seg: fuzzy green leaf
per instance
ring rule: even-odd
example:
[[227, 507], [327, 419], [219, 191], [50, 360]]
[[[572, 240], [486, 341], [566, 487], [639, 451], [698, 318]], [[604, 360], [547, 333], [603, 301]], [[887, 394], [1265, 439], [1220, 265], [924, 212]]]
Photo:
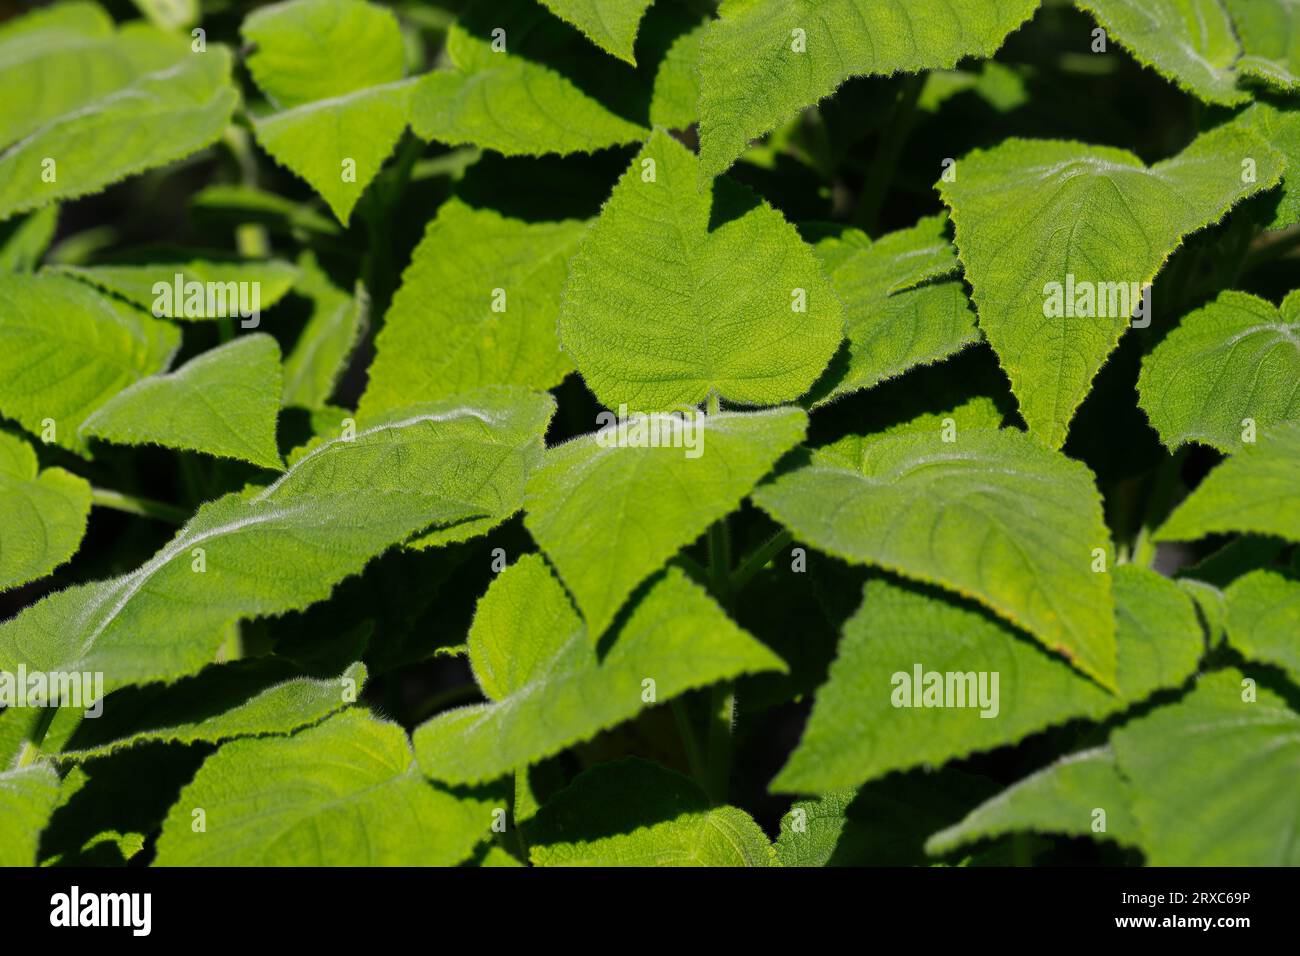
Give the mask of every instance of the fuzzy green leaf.
[[1295, 782], [1300, 776], [1300, 718], [1269, 690], [1257, 689], [1257, 699], [1246, 701], [1242, 673], [1228, 670], [1202, 676], [1196, 688], [1179, 703], [1156, 710], [1125, 725], [1111, 736], [1120, 770], [1130, 783], [1131, 808], [1139, 823], [1147, 862], [1151, 866], [1300, 866], [1300, 842], [1280, 836], [1296, 833], [1300, 823], [1300, 801], [1296, 800]]
[[[552, 562], [581, 610], [593, 643], [605, 631], [632, 590], [682, 548], [696, 540], [715, 521], [732, 511], [781, 456], [801, 441], [808, 421], [802, 410], [788, 408], [756, 413], [725, 413], [704, 417], [653, 416], [632, 418], [549, 450], [543, 463], [528, 483], [525, 525]], [[633, 446], [643, 425], [646, 439], [658, 435], [659, 447]], [[626, 427], [625, 445], [618, 445], [622, 428]]]
[[525, 826], [533, 864], [540, 866], [660, 866], [767, 867], [775, 864], [774, 850], [761, 829], [747, 813], [733, 806], [711, 807], [705, 794], [688, 778], [636, 757], [600, 765], [582, 774], [567, 788], [546, 804]]
[[543, 4], [558, 16], [575, 26], [603, 50], [631, 64], [636, 63], [633, 47], [641, 19], [654, 0], [540, 0]]
[[[645, 128], [617, 114], [547, 62], [579, 35], [530, 0], [492, 0], [473, 4], [448, 31], [445, 49], [448, 68], [436, 70], [421, 79], [412, 102], [412, 127], [419, 136], [452, 145], [473, 145], [511, 155], [567, 154], [592, 151], [644, 139]], [[504, 50], [493, 51], [494, 29], [505, 31], [494, 39], [505, 44]]]
[[179, 331], [173, 326], [98, 293], [82, 283], [59, 275], [0, 276], [0, 412], [39, 436], [52, 419], [54, 426], [53, 442], [72, 451], [85, 452], [86, 444], [77, 432], [88, 416], [122, 389], [164, 369], [179, 344]]
[[334, 286], [308, 252], [299, 262], [300, 278], [294, 290], [312, 301], [312, 314], [284, 363], [284, 381], [283, 404], [321, 410], [328, 403], [352, 351], [367, 326], [369, 299], [360, 282], [351, 296]]
[[[1108, 747], [1100, 747], [1066, 756], [1011, 786], [975, 809], [958, 824], [936, 833], [926, 843], [927, 852], [941, 856], [965, 845], [1014, 833], [1030, 832], [1107, 839], [1133, 846], [1140, 845], [1138, 824], [1130, 808], [1127, 784], [1119, 771], [1113, 751]], [[1105, 810], [1105, 830], [1094, 830], [1097, 809]]]
[[[259, 312], [276, 304], [291, 289], [298, 271], [288, 263], [277, 260], [252, 261], [192, 259], [180, 262], [136, 265], [60, 266], [57, 271], [81, 280], [120, 297], [160, 318], [201, 320], [243, 316], [240, 309], [245, 302]], [[255, 303], [251, 295], [254, 286], [257, 290]], [[240, 286], [247, 290], [241, 299]], [[191, 282], [203, 287], [199, 290]]]
[[1247, 418], [1261, 430], [1300, 418], [1300, 290], [1289, 295], [1278, 309], [1267, 301], [1245, 293], [1224, 290], [1213, 302], [1183, 318], [1175, 329], [1144, 360], [1138, 386], [1141, 404], [1166, 445], [1172, 449], [1190, 441], [1198, 441], [1226, 452], [1240, 450]]
[[276, 426], [282, 390], [279, 346], [269, 334], [248, 334], [197, 356], [174, 372], [144, 379], [118, 393], [88, 417], [79, 430], [79, 435], [127, 445], [154, 444], [246, 461], [264, 468], [284, 470], [276, 442]]
[[9, 98], [0, 109], [0, 219], [62, 199], [96, 192], [113, 182], [189, 155], [216, 140], [229, 120], [239, 95], [230, 82], [231, 58], [226, 48], [215, 46], [202, 53], [191, 52], [188, 42], [137, 23], [114, 33], [110, 19], [94, 4], [72, 3], [16, 19], [0, 30], [0, 88], [29, 90], [31, 95]]
[[1300, 541], [1300, 430], [1300, 422], [1292, 422], [1258, 434], [1256, 443], [1243, 446], [1239, 452], [1216, 467], [1184, 502], [1178, 506], [1155, 536], [1158, 540], [1194, 540], [1215, 533], [1242, 532], [1285, 537], [1292, 541]]
[[1110, 575], [1093, 571], [1094, 548], [1110, 553], [1110, 541], [1092, 475], [1084, 465], [1042, 448], [1018, 430], [957, 430], [954, 442], [944, 442], [942, 432], [894, 435], [863, 443], [856, 465], [836, 453], [815, 457], [811, 463], [756, 491], [754, 501], [805, 543], [843, 559], [877, 566], [976, 598], [1108, 687], [1115, 687], [1115, 629]]
[[753, 404], [775, 404], [797, 398], [812, 385], [843, 339], [843, 319], [840, 304], [811, 250], [777, 211], [728, 179], [720, 179], [702, 191], [697, 188], [697, 158], [667, 134], [657, 130], [621, 179], [572, 260], [560, 318], [561, 341], [600, 402], [613, 409], [624, 403], [635, 412], [653, 412], [701, 402], [714, 390], [724, 399]]
[[1223, 0], [1245, 53], [1235, 66], [1241, 74], [1285, 92], [1300, 91], [1300, 12], [1291, 0]]
[[700, 69], [701, 93], [701, 169], [706, 176], [724, 171], [753, 140], [825, 97], [850, 77], [951, 68], [965, 56], [991, 57], [1007, 36], [1032, 15], [1039, 0], [867, 0], [727, 0], [703, 39]]
[[[225, 745], [207, 760], [167, 815], [158, 844], [157, 866], [449, 866], [467, 858], [492, 823], [490, 800], [476, 795], [459, 796], [433, 786], [418, 773], [407, 736], [399, 726], [375, 719], [363, 710], [352, 709], [291, 737], [239, 740]], [[192, 810], [204, 810], [207, 830], [194, 832]]]
[[1300, 580], [1274, 571], [1258, 570], [1235, 581], [1226, 589], [1227, 611], [1227, 639], [1246, 659], [1281, 666], [1296, 683], [1300, 685]]
[[568, 259], [586, 227], [582, 222], [528, 223], [487, 210], [476, 210], [455, 199], [443, 205], [416, 249], [376, 342], [377, 355], [369, 371], [369, 384], [358, 409], [363, 416], [413, 402], [447, 397], [490, 384], [512, 384], [544, 389], [557, 385], [573, 367], [570, 359], [560, 351], [556, 325]]
[[1300, 108], [1281, 109], [1272, 104], [1261, 101], [1253, 104], [1232, 121], [1254, 131], [1284, 155], [1287, 164], [1272, 219], [1265, 224], [1268, 229], [1279, 230], [1300, 223]]
[[[1090, 389], [1091, 382], [1129, 324], [1142, 292], [1185, 236], [1221, 219], [1236, 202], [1279, 183], [1284, 159], [1254, 132], [1228, 125], [1200, 136], [1180, 155], [1147, 168], [1128, 151], [1061, 141], [1009, 140], [992, 149], [975, 151], [959, 162], [957, 180], [938, 184], [956, 226], [956, 243], [972, 287], [981, 328], [998, 355], [1032, 433], [1050, 447], [1061, 447], [1074, 413]], [[1256, 180], [1243, 183], [1244, 159], [1256, 161]]]
[[1237, 89], [1234, 65], [1242, 52], [1231, 21], [1220, 0], [1077, 0], [1078, 7], [1091, 13], [1110, 36], [1126, 48], [1138, 62], [1151, 68], [1187, 92], [1207, 102], [1218, 104], [1233, 104], [1249, 99], [1249, 94]]
[[354, 664], [337, 678], [321, 679], [285, 675], [287, 668], [278, 661], [255, 660], [216, 665], [195, 677], [183, 679], [170, 687], [158, 684], [120, 690], [105, 701], [103, 714], [98, 719], [83, 719], [56, 756], [59, 761], [83, 761], [104, 756], [118, 750], [154, 741], [218, 743], [249, 736], [284, 735], [319, 722], [356, 700], [368, 674], [364, 664]]
[[281, 110], [254, 121], [257, 140], [274, 158], [307, 181], [323, 197], [340, 222], [347, 223], [353, 209], [406, 128], [414, 81], [404, 80], [404, 49], [400, 28], [392, 11], [358, 0], [291, 0], [257, 9], [245, 19], [241, 33], [256, 46], [248, 65], [256, 83]]
[[91, 505], [91, 487], [85, 480], [60, 468], [49, 468], [39, 471], [36, 455], [29, 444], [17, 436], [0, 432], [0, 591], [45, 576], [69, 559], [77, 550], [84, 534]]
[[[1122, 565], [1114, 571], [1118, 598], [1118, 696], [1105, 691], [1004, 624], [975, 608], [958, 606], [914, 586], [903, 587], [881, 579], [867, 583], [861, 608], [848, 624], [828, 681], [818, 692], [812, 714], [800, 744], [771, 787], [781, 792], [825, 792], [858, 784], [895, 770], [936, 765], [974, 753], [1010, 744], [1048, 727], [1081, 717], [1101, 719], [1164, 688], [1177, 686], [1194, 671], [1203, 648], [1200, 628], [1191, 601], [1171, 582], [1134, 565]], [[972, 705], [965, 685], [954, 682], [950, 706], [915, 706], [917, 696], [927, 689], [925, 674], [986, 674], [986, 706]], [[920, 686], [913, 680], [918, 666], [924, 674]], [[998, 675], [997, 695], [992, 694], [993, 674]]]
[[470, 657], [478, 683], [491, 702], [456, 709], [433, 719], [415, 731], [414, 740], [422, 769], [431, 777], [453, 783], [479, 783], [521, 769], [636, 715], [646, 706], [644, 680], [654, 680], [655, 702], [662, 702], [687, 691], [746, 673], [785, 669], [781, 660], [731, 622], [704, 592], [675, 568], [651, 586], [600, 652], [542, 557], [528, 554], [501, 575], [480, 602], [469, 640]]
[[824, 402], [858, 390], [869, 388], [919, 365], [936, 362], [979, 340], [974, 314], [961, 280], [941, 281], [960, 269], [955, 250], [944, 234], [946, 216], [936, 216], [921, 220], [916, 226], [890, 234], [874, 243], [857, 229], [817, 243], [816, 250], [844, 307], [848, 342], [847, 364], [833, 363], [829, 374], [814, 392]]
[[496, 509], [519, 506], [500, 500], [499, 475], [515, 489], [540, 453], [541, 437], [554, 406], [548, 397], [498, 389], [447, 403], [416, 406], [367, 423], [353, 438], [342, 437], [314, 445], [271, 485], [225, 496], [203, 506], [173, 540], [136, 571], [107, 581], [81, 585], [53, 594], [0, 625], [0, 669], [104, 671], [106, 688], [183, 677], [211, 662], [231, 626], [239, 620], [300, 609], [328, 597], [336, 583], [360, 570], [373, 556], [429, 527], [473, 520]]
[[39, 838], [59, 797], [59, 777], [49, 764], [40, 763], [26, 768], [0, 772], [0, 867], [29, 867], [36, 865]]

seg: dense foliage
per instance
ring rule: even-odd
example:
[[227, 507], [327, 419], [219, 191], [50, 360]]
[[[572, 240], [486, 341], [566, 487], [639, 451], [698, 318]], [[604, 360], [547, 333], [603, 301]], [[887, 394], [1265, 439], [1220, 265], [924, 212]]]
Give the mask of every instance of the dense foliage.
[[292, 0], [263, 6], [234, 0], [72, 0], [25, 10], [0, 3], [0, 773], [0, 865], [340, 865], [1300, 864], [1300, 101], [1300, 9], [1290, 0], [864, 0]]

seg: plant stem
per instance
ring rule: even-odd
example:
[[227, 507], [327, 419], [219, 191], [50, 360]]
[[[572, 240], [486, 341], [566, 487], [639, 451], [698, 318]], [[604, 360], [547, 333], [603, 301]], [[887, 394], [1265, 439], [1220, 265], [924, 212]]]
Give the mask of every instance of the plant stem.
[[735, 691], [733, 682], [725, 682], [714, 686], [711, 692], [708, 763], [711, 785], [706, 789], [715, 804], [719, 805], [727, 803], [732, 758], [735, 711]]
[[732, 575], [729, 584], [729, 590], [732, 595], [740, 592], [756, 574], [762, 571], [771, 560], [793, 541], [793, 536], [788, 530], [782, 529], [776, 533], [766, 542], [749, 555]]
[[132, 514], [156, 519], [177, 525], [183, 525], [189, 517], [188, 513], [179, 507], [137, 496], [129, 495], [113, 490], [94, 487], [92, 491], [92, 504]]
[[710, 784], [707, 765], [696, 734], [691, 725], [690, 717], [686, 709], [685, 698], [677, 697], [670, 700], [670, 705], [692, 776], [705, 792], [709, 792]]
[[39, 755], [41, 746], [49, 730], [58, 711], [57, 707], [48, 706], [41, 709], [37, 716], [36, 721], [15, 764], [15, 769], [20, 769], [33, 763]]
[[868, 176], [863, 186], [853, 217], [854, 224], [875, 236], [879, 213], [897, 168], [902, 149], [911, 131], [915, 118], [915, 110], [928, 75], [927, 73], [910, 74], [904, 79], [888, 125], [882, 130]]

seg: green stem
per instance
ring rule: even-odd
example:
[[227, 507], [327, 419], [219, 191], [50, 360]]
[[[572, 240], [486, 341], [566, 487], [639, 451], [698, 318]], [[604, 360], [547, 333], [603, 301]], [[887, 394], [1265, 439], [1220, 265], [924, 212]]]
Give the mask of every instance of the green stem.
[[732, 759], [735, 710], [735, 691], [733, 682], [725, 682], [714, 686], [711, 692], [708, 763], [711, 785], [706, 789], [715, 804], [719, 805], [727, 803]]
[[20, 769], [31, 764], [36, 760], [40, 753], [41, 746], [49, 730], [58, 711], [58, 707], [44, 707], [39, 711], [34, 725], [24, 744], [23, 749], [16, 762], [15, 768]]
[[707, 792], [710, 787], [710, 783], [707, 765], [696, 734], [691, 726], [690, 717], [686, 709], [685, 698], [677, 697], [670, 701], [670, 706], [683, 746], [691, 774], [698, 784]]
[[753, 577], [763, 570], [771, 560], [793, 541], [793, 535], [788, 530], [782, 529], [775, 534], [766, 542], [749, 555], [732, 575], [729, 584], [729, 590], [732, 595], [739, 593]]
[[914, 124], [916, 107], [927, 78], [927, 73], [910, 74], [903, 80], [893, 112], [886, 128], [882, 130], [872, 164], [854, 212], [854, 224], [875, 236], [878, 216], [896, 171], [901, 152]]
[[117, 491], [95, 487], [92, 491], [91, 504], [141, 516], [148, 517], [178, 525], [183, 525], [189, 517], [189, 513], [178, 507], [138, 496], [128, 495]]

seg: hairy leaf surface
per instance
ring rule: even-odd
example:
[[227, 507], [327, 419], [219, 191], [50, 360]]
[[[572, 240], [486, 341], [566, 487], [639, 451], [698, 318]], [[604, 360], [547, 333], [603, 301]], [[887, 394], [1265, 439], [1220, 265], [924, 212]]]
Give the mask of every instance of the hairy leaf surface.
[[1227, 642], [1248, 659], [1282, 667], [1296, 683], [1300, 685], [1300, 580], [1274, 571], [1258, 570], [1235, 581], [1225, 591], [1227, 603]]
[[748, 404], [775, 404], [799, 398], [825, 367], [844, 335], [840, 302], [809, 247], [777, 211], [728, 179], [720, 179], [702, 190], [697, 187], [697, 158], [666, 133], [657, 130], [616, 186], [599, 219], [587, 233], [571, 263], [560, 318], [560, 338], [597, 398], [610, 409], [625, 403], [633, 412], [654, 412], [703, 401], [712, 390], [725, 399]]
[[[957, 245], [978, 311], [980, 327], [997, 353], [1032, 433], [1050, 447], [1062, 446], [1071, 420], [1097, 373], [1130, 322], [1145, 287], [1186, 235], [1218, 221], [1240, 200], [1278, 184], [1284, 164], [1281, 156], [1253, 131], [1227, 125], [1199, 137], [1178, 156], [1148, 167], [1127, 151], [1062, 141], [1009, 140], [989, 150], [977, 150], [959, 161], [957, 181], [939, 183], [940, 194], [952, 210]], [[1243, 183], [1242, 162], [1255, 160], [1256, 180]]]
[[179, 344], [179, 331], [173, 326], [95, 292], [84, 284], [62, 276], [44, 274], [35, 276], [0, 276], [0, 412], [38, 436], [54, 422], [53, 442], [69, 450], [84, 452], [87, 445], [77, 432], [88, 416], [121, 390], [163, 369]]
[[286, 473], [267, 487], [231, 494], [204, 505], [170, 543], [136, 571], [107, 581], [76, 586], [49, 596], [0, 626], [0, 668], [14, 670], [20, 662], [32, 670], [103, 671], [107, 688], [186, 676], [211, 661], [231, 625], [242, 619], [300, 609], [328, 597], [335, 583], [359, 571], [374, 556], [428, 527], [475, 519], [501, 506], [495, 477], [507, 473], [517, 487], [539, 454], [541, 436], [553, 407], [548, 398], [502, 389], [448, 403], [413, 407], [367, 424], [354, 438], [323, 441], [297, 459]]
[[650, 587], [611, 639], [598, 650], [562, 588], [540, 556], [527, 554], [497, 579], [480, 602], [468, 643], [475, 676], [491, 703], [460, 708], [434, 718], [416, 731], [413, 738], [422, 769], [431, 777], [451, 783], [479, 783], [525, 767], [636, 715], [646, 706], [644, 680], [654, 680], [655, 701], [661, 703], [686, 691], [747, 673], [785, 669], [781, 660], [735, 625], [702, 590], [674, 568]]
[[539, 866], [774, 866], [774, 850], [761, 829], [747, 813], [733, 806], [711, 807], [705, 794], [688, 778], [644, 760], [631, 758], [600, 765], [582, 774], [571, 785], [546, 804], [526, 825], [532, 862]]
[[644, 425], [678, 446], [640, 447], [619, 444], [619, 423], [552, 449], [528, 484], [525, 525], [555, 566], [582, 613], [593, 643], [603, 634], [632, 590], [679, 550], [703, 534], [710, 524], [733, 510], [782, 455], [802, 439], [808, 418], [801, 410], [789, 408], [755, 413], [725, 413], [702, 417], [652, 416], [630, 420], [629, 429]]
[[1225, 290], [1211, 303], [1186, 316], [1144, 361], [1138, 385], [1140, 403], [1166, 444], [1172, 449], [1190, 441], [1198, 441], [1226, 452], [1240, 450], [1247, 418], [1261, 430], [1300, 418], [1300, 290], [1289, 295], [1278, 309], [1266, 300], [1244, 293]]
[[85, 480], [61, 468], [55, 467], [39, 470], [36, 454], [28, 443], [17, 436], [0, 431], [0, 591], [45, 576], [72, 557], [81, 543], [91, 505], [91, 487]]
[[[1117, 695], [1106, 691], [987, 614], [973, 608], [957, 606], [919, 588], [878, 580], [867, 583], [861, 608], [848, 623], [827, 683], [819, 691], [803, 739], [771, 787], [780, 792], [823, 792], [856, 785], [894, 770], [937, 764], [1015, 742], [1032, 733], [1080, 717], [1100, 719], [1141, 700], [1157, 690], [1178, 685], [1194, 672], [1202, 650], [1201, 632], [1191, 601], [1173, 584], [1146, 570], [1125, 564], [1114, 571], [1119, 599]], [[997, 707], [971, 705], [979, 690], [967, 680], [949, 685], [945, 674], [980, 676], [984, 672], [986, 701], [992, 702], [992, 674], [998, 674]], [[941, 674], [944, 695], [924, 706], [925, 677], [919, 686], [914, 680], [916, 668]]]
[[568, 259], [586, 227], [582, 222], [528, 223], [487, 210], [476, 210], [454, 198], [442, 206], [415, 252], [376, 341], [377, 352], [359, 411], [363, 416], [413, 402], [447, 397], [490, 384], [512, 384], [544, 389], [557, 385], [572, 368], [571, 360], [560, 350], [556, 327]]
[[1081, 464], [1042, 448], [1021, 432], [972, 429], [957, 432], [956, 442], [947, 443], [940, 432], [889, 435], [862, 445], [857, 463], [843, 461], [842, 453], [815, 456], [810, 464], [789, 473], [755, 492], [754, 502], [806, 543], [843, 559], [877, 566], [974, 597], [1107, 686], [1115, 686], [1115, 629], [1110, 575], [1092, 570], [1094, 548], [1110, 554], [1110, 542], [1091, 472]]
[[30, 867], [36, 864], [39, 838], [58, 799], [59, 791], [59, 777], [48, 763], [39, 763], [28, 767], [0, 772], [0, 867]]
[[1256, 443], [1243, 446], [1239, 452], [1216, 467], [1156, 532], [1157, 540], [1194, 540], [1213, 533], [1242, 532], [1281, 536], [1293, 541], [1300, 541], [1300, 429], [1300, 423], [1292, 422], [1258, 434]]
[[1279, 836], [1294, 834], [1300, 826], [1300, 807], [1293, 784], [1300, 772], [1300, 718], [1275, 694], [1260, 687], [1255, 700], [1244, 701], [1242, 673], [1230, 669], [1202, 676], [1196, 688], [1179, 703], [1158, 709], [1118, 729], [1111, 737], [1121, 772], [1130, 782], [1131, 807], [1140, 825], [1147, 864], [1155, 866], [1294, 866], [1300, 863], [1300, 842]]
[[[588, 152], [644, 139], [644, 127], [621, 116], [592, 95], [596, 91], [580, 85], [549, 62], [556, 56], [563, 57], [572, 40], [585, 41], [539, 6], [525, 0], [479, 0], [449, 29], [445, 49], [448, 68], [434, 70], [422, 79], [412, 101], [412, 127], [422, 137], [453, 145], [471, 144], [509, 155], [537, 155]], [[493, 40], [506, 43], [503, 52], [493, 52]], [[505, 36], [492, 36], [498, 28]]]
[[636, 63], [633, 47], [641, 19], [654, 0], [540, 0], [544, 5], [554, 13], [575, 26], [603, 50], [632, 64]]
[[[456, 795], [431, 785], [418, 773], [406, 734], [399, 726], [376, 719], [355, 708], [291, 737], [239, 740], [225, 745], [206, 761], [192, 782], [184, 788], [163, 825], [155, 866], [449, 866], [467, 858], [492, 824], [490, 801], [480, 796]], [[192, 831], [192, 809], [205, 810], [206, 832]]]
[[[927, 843], [927, 851], [937, 855], [946, 854], [965, 845], [1010, 834], [1026, 832], [1107, 839], [1134, 846], [1140, 845], [1138, 824], [1129, 806], [1129, 791], [1110, 747], [1098, 747], [1065, 756], [1011, 786], [975, 809], [958, 824], [934, 834]], [[1105, 831], [1094, 831], [1097, 809], [1105, 810]]]
[[282, 390], [279, 346], [271, 336], [259, 333], [243, 336], [196, 357], [174, 372], [144, 379], [118, 393], [88, 417], [79, 430], [80, 435], [128, 445], [155, 444], [241, 460], [266, 468], [284, 469], [276, 443], [276, 425]]

